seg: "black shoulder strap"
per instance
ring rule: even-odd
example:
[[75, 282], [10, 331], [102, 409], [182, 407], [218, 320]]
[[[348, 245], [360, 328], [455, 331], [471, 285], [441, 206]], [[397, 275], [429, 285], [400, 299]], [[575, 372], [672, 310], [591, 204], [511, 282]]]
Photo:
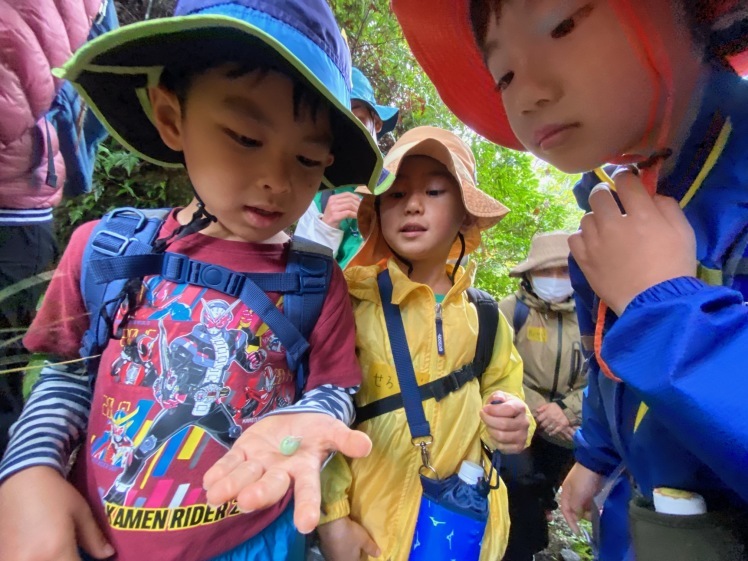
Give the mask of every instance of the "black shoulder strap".
[[513, 317], [513, 324], [515, 340], [516, 340], [517, 335], [528, 319], [530, 308], [521, 298], [515, 296], [516, 302]]
[[[418, 387], [422, 401], [433, 399], [439, 401], [448, 395], [459, 390], [470, 381], [481, 376], [490, 363], [493, 352], [496, 335], [498, 327], [499, 313], [498, 305], [495, 299], [487, 293], [479, 289], [469, 288], [467, 292], [469, 300], [475, 305], [478, 313], [479, 329], [474, 360], [460, 368], [441, 378]], [[403, 404], [402, 394], [398, 393], [373, 402], [357, 409], [355, 422], [360, 423], [383, 414], [402, 408]]]
[[326, 189], [322, 191], [321, 190], [319, 203], [320, 205], [320, 209], [321, 213], [324, 213], [329, 200], [334, 193], [334, 190], [330, 189]]
[[499, 315], [499, 311], [498, 304], [494, 298], [486, 292], [472, 287], [467, 290], [468, 298], [476, 307], [478, 315], [479, 327], [475, 356], [472, 364], [477, 377], [481, 376], [490, 363], [493, 352], [496, 335], [498, 327]]

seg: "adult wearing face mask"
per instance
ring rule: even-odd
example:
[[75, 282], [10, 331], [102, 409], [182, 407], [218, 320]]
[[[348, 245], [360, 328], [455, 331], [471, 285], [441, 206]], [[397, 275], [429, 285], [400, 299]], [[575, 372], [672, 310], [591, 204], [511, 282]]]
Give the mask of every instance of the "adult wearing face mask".
[[502, 476], [508, 489], [511, 530], [505, 561], [530, 561], [534, 554], [548, 546], [548, 516], [557, 506], [555, 496], [559, 486], [573, 464], [572, 437], [581, 422], [582, 392], [586, 384], [578, 325], [568, 267], [568, 233], [554, 232], [535, 235], [528, 257], [509, 272], [510, 276], [522, 278], [516, 293], [499, 302], [500, 310], [515, 328], [514, 343], [523, 360], [525, 399], [537, 422], [537, 429], [531, 445], [522, 454], [503, 457]]

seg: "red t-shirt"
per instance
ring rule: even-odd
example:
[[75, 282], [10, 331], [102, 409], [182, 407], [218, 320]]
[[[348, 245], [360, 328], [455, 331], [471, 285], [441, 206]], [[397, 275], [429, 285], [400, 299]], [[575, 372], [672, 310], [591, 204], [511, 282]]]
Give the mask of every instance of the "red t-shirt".
[[[284, 348], [260, 318], [238, 300], [209, 288], [169, 282], [155, 276], [145, 278], [138, 308], [124, 327], [122, 339], [110, 341], [103, 354], [95, 387], [85, 446], [80, 452], [71, 478], [87, 499], [114, 546], [120, 561], [140, 561], [157, 553], [161, 559], [205, 560], [227, 551], [251, 538], [272, 522], [288, 506], [290, 492], [281, 503], [258, 513], [240, 514], [231, 503], [216, 509], [208, 508], [202, 484], [203, 473], [228, 450], [232, 441], [262, 414], [293, 402], [295, 379], [287, 367]], [[24, 342], [29, 350], [69, 358], [78, 357], [81, 339], [89, 324], [79, 287], [83, 251], [95, 223], [87, 223], [76, 230]], [[354, 322], [343, 274], [336, 266], [322, 312], [311, 336], [307, 390], [325, 384], [348, 387], [360, 384], [361, 372], [355, 356]], [[258, 244], [222, 240], [195, 233], [171, 244], [169, 251], [239, 271], [278, 272], [285, 270], [289, 244]], [[162, 236], [171, 232], [177, 225], [173, 212], [162, 228]], [[279, 294], [268, 294], [281, 307]]]

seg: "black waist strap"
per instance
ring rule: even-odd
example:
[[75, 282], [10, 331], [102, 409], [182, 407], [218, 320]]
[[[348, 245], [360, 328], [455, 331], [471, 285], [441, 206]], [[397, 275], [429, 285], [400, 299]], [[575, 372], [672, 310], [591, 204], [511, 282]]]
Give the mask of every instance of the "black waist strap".
[[[456, 392], [473, 379], [477, 378], [472, 362], [444, 377], [419, 387], [422, 402], [433, 398], [438, 402], [451, 393]], [[403, 408], [402, 394], [398, 393], [373, 402], [356, 409], [356, 422], [360, 423], [386, 413]]]

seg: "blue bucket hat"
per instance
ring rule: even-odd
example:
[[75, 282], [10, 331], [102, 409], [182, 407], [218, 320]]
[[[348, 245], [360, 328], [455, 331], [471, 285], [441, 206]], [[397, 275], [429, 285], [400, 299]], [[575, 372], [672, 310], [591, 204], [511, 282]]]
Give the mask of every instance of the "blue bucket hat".
[[392, 131], [397, 124], [399, 111], [397, 107], [378, 105], [375, 98], [373, 88], [367, 77], [357, 68], [353, 66], [352, 73], [353, 86], [351, 94], [351, 99], [356, 99], [365, 102], [378, 116], [382, 123], [382, 128], [378, 134], [379, 138]]
[[284, 71], [319, 94], [329, 107], [333, 138], [334, 163], [325, 171], [324, 187], [359, 184], [374, 188], [382, 171], [381, 153], [367, 130], [350, 111], [351, 79], [350, 53], [326, 0], [179, 0], [173, 16], [135, 23], [105, 34], [85, 45], [55, 74], [72, 82], [99, 119], [122, 144], [145, 160], [167, 167], [183, 166], [183, 155], [164, 144], [151, 120], [151, 109], [147, 88], [158, 86], [163, 70], [172, 66], [183, 67], [190, 56], [217, 62], [239, 62], [248, 57]]

